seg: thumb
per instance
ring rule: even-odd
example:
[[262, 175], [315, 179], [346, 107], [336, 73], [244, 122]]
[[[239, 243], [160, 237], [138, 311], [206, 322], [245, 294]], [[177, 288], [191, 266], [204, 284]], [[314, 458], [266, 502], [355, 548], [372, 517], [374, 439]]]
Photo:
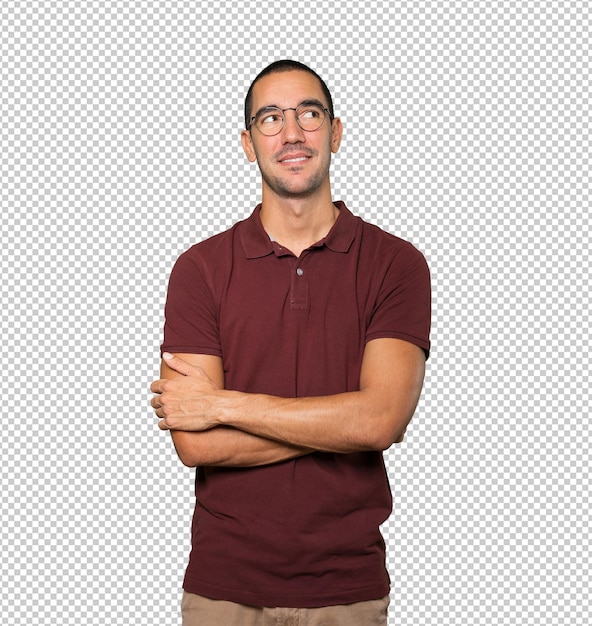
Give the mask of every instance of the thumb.
[[168, 367], [185, 376], [195, 374], [196, 368], [178, 356], [172, 354], [168, 352], [164, 352], [162, 356]]

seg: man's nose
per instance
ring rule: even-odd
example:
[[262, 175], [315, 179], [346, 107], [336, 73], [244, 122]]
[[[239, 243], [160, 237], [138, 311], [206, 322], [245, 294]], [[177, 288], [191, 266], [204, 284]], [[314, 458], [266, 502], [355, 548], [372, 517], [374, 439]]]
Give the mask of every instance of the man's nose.
[[303, 130], [297, 122], [296, 111], [290, 110], [284, 111], [284, 125], [282, 129], [282, 139], [287, 143], [303, 142], [305, 139]]

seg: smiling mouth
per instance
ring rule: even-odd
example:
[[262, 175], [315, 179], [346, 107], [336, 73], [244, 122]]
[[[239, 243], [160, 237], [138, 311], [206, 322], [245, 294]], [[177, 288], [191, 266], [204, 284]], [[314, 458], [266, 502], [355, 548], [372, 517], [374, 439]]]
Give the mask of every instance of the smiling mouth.
[[280, 162], [285, 163], [291, 163], [302, 162], [307, 160], [311, 157], [303, 156], [301, 157], [296, 157], [292, 158], [284, 159]]

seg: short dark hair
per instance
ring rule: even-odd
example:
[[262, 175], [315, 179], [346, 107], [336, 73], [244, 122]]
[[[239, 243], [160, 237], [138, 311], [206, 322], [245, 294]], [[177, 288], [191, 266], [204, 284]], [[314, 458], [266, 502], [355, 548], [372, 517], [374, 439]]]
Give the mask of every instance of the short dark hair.
[[285, 59], [273, 62], [261, 71], [252, 82], [247, 93], [244, 106], [245, 123], [245, 127], [248, 131], [250, 124], [253, 89], [256, 83], [262, 78], [270, 74], [293, 71], [304, 71], [309, 73], [316, 77], [319, 82], [325, 97], [328, 103], [328, 107], [331, 119], [334, 119], [334, 109], [331, 94], [326, 84], [323, 80], [316, 72], [306, 65], [297, 61]]

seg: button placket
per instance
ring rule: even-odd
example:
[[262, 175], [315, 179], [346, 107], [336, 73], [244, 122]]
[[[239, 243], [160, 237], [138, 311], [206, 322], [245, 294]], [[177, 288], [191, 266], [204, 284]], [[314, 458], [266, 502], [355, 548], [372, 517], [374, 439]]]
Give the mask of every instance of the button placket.
[[[306, 310], [309, 306], [308, 271], [305, 271], [301, 266], [297, 265], [295, 269], [292, 265], [291, 274], [290, 301], [290, 308], [294, 310]], [[297, 263], [302, 260], [298, 258]]]

